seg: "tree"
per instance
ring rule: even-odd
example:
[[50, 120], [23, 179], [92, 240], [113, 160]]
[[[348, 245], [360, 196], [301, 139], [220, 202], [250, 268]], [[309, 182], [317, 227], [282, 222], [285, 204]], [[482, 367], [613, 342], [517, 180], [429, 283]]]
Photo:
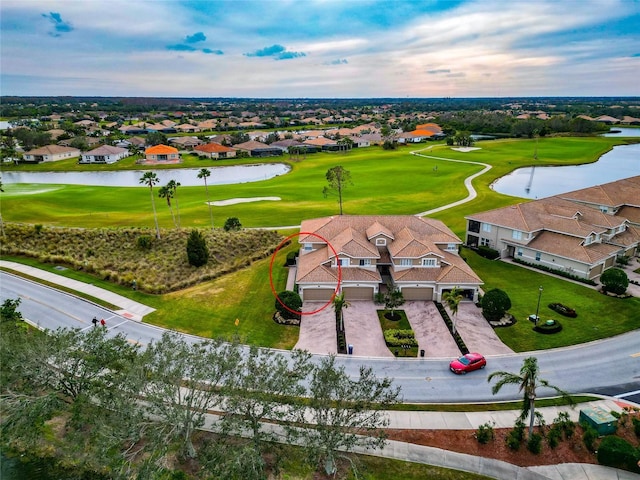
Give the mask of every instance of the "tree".
[[236, 217], [229, 217], [225, 222], [224, 227], [223, 227], [225, 231], [236, 231], [241, 230], [242, 226], [238, 218]]
[[167, 143], [167, 136], [159, 132], [151, 132], [147, 134], [146, 139], [146, 144], [149, 146], [153, 146]]
[[336, 166], [328, 170], [326, 174], [326, 179], [329, 185], [324, 187], [323, 194], [325, 198], [330, 195], [334, 195], [338, 197], [338, 201], [340, 208], [340, 215], [343, 215], [343, 190], [349, 185], [353, 185], [350, 172], [341, 166]]
[[519, 374], [502, 371], [493, 372], [488, 378], [488, 383], [497, 377], [499, 381], [491, 388], [494, 395], [498, 393], [504, 385], [511, 384], [519, 385], [519, 391], [524, 392], [524, 396], [520, 418], [522, 420], [526, 419], [527, 415], [530, 415], [530, 420], [528, 436], [530, 438], [533, 432], [535, 416], [535, 408], [536, 390], [541, 387], [553, 389], [571, 404], [573, 405], [573, 401], [569, 394], [557, 387], [549, 384], [547, 381], [538, 377], [540, 373], [536, 357], [532, 357], [525, 358]]
[[211, 223], [211, 227], [213, 230], [214, 226], [212, 211], [210, 198], [208, 190], [207, 179], [211, 174], [210, 170], [206, 168], [202, 168], [199, 172], [197, 176], [199, 179], [203, 179], [204, 181], [207, 198], [207, 202], [209, 210]]
[[299, 294], [293, 291], [286, 290], [279, 293], [277, 299], [276, 297], [275, 306], [276, 310], [285, 318], [299, 318], [302, 305], [302, 301]]
[[481, 305], [483, 314], [488, 321], [499, 321], [511, 307], [511, 302], [507, 294], [503, 290], [495, 288], [489, 291], [482, 297]]
[[176, 219], [173, 210], [171, 203], [171, 199], [173, 196], [173, 191], [168, 187], [170, 186], [163, 186], [159, 189], [158, 194], [160, 198], [166, 198], [167, 204], [170, 210], [174, 225], [175, 226], [177, 227]]
[[11, 299], [6, 299], [0, 308], [0, 322], [8, 321], [13, 322], [22, 321], [23, 319], [22, 315], [18, 308], [21, 302], [21, 298], [16, 298], [15, 300]]
[[456, 334], [456, 317], [458, 310], [459, 304], [463, 298], [461, 291], [458, 287], [454, 287], [454, 288], [447, 292], [443, 293], [443, 299], [451, 311], [453, 316], [453, 333]]
[[297, 412], [300, 416], [298, 422], [302, 425], [312, 424], [311, 428], [301, 429], [302, 440], [311, 457], [319, 464], [324, 461], [326, 474], [334, 474], [336, 470], [335, 458], [338, 451], [348, 452], [357, 447], [372, 449], [382, 448], [386, 443], [384, 429], [390, 423], [385, 410], [398, 401], [400, 389], [392, 386], [392, 380], [386, 377], [382, 379], [377, 378], [370, 367], [360, 366], [359, 378], [353, 379], [346, 373], [344, 366], [335, 365], [335, 355], [322, 358], [312, 371], [308, 389], [309, 404], [305, 410]]
[[177, 215], [177, 227], [180, 228], [181, 224], [179, 205], [177, 194], [177, 190], [181, 185], [181, 183], [176, 181], [172, 179], [167, 183], [167, 187], [172, 193], [172, 197], [175, 198], [176, 209]]
[[353, 147], [353, 143], [355, 143], [348, 137], [341, 137], [337, 142], [340, 148], [340, 150], [345, 151], [349, 150]]
[[188, 238], [186, 247], [188, 260], [189, 264], [193, 266], [198, 267], [205, 265], [208, 261], [209, 257], [209, 251], [204, 236], [197, 230], [192, 230]]
[[393, 319], [397, 318], [395, 313], [395, 309], [404, 304], [405, 302], [402, 292], [399, 288], [389, 283], [387, 286], [387, 291], [384, 296], [385, 309], [390, 310], [390, 314]]
[[350, 303], [345, 299], [344, 291], [339, 294], [335, 295], [333, 302], [333, 308], [335, 313], [337, 326], [338, 331], [342, 332], [344, 331], [343, 310], [349, 307]]
[[231, 382], [237, 375], [241, 356], [239, 346], [214, 340], [192, 344], [175, 334], [164, 333], [160, 341], [150, 344], [145, 353], [145, 363], [148, 379], [148, 383], [145, 390], [145, 399], [149, 406], [148, 419], [153, 425], [153, 448], [166, 447], [175, 442], [179, 443], [181, 455], [192, 459], [196, 454], [192, 441], [193, 432], [203, 425], [208, 411], [221, 404]]
[[625, 293], [629, 283], [628, 277], [625, 271], [616, 267], [605, 270], [600, 277], [600, 282], [602, 283], [604, 292], [609, 291], [617, 295], [622, 295]]
[[155, 205], [155, 202], [153, 192], [153, 186], [157, 184], [159, 180], [157, 176], [154, 172], [148, 171], [143, 174], [139, 181], [140, 184], [144, 184], [150, 187], [151, 200], [154, 218], [157, 238], [160, 239], [160, 233]]

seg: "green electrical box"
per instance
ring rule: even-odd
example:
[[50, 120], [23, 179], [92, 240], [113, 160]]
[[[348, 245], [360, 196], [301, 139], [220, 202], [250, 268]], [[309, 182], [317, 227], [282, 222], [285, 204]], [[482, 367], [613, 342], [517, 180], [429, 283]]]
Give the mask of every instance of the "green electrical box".
[[584, 422], [593, 427], [597, 431], [599, 435], [608, 435], [616, 432], [617, 426], [617, 419], [610, 413], [598, 407], [594, 407], [580, 410], [579, 419], [580, 424]]

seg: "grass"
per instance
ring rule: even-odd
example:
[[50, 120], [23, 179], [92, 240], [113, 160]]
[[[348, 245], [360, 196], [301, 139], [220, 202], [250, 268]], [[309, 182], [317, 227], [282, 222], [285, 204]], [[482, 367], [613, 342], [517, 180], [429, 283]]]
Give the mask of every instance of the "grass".
[[[289, 174], [264, 181], [244, 184], [213, 186], [209, 189], [212, 201], [238, 197], [276, 196], [283, 200], [276, 202], [260, 202], [214, 207], [214, 217], [220, 226], [227, 217], [238, 217], [244, 226], [273, 226], [298, 224], [304, 219], [336, 214], [339, 206], [334, 198], [322, 198], [326, 171], [336, 165], [342, 165], [351, 172], [354, 184], [345, 190], [344, 211], [348, 214], [412, 214], [462, 199], [467, 193], [462, 180], [481, 169], [479, 165], [455, 163], [421, 157], [408, 153], [425, 145], [404, 146], [394, 151], [386, 151], [376, 147], [351, 150], [347, 153], [321, 153], [309, 155], [306, 160], [291, 162], [292, 170]], [[4, 184], [3, 216], [6, 221], [89, 227], [110, 226], [153, 226], [148, 189], [144, 187], [91, 187], [68, 185], [26, 185]], [[466, 153], [457, 152], [443, 145], [429, 144], [433, 148], [426, 153], [448, 158], [489, 163], [494, 169], [474, 181], [479, 196], [471, 203], [433, 215], [443, 221], [459, 235], [464, 233], [464, 215], [514, 203], [521, 200], [494, 192], [488, 187], [495, 179], [517, 168], [532, 165], [565, 165], [592, 162], [615, 145], [627, 143], [624, 139], [574, 137], [540, 138], [538, 145], [538, 162], [533, 160], [535, 140], [504, 140], [478, 143], [481, 149]], [[179, 188], [178, 195], [183, 227], [206, 226], [209, 221], [204, 186]], [[248, 162], [255, 163], [256, 159], [215, 162], [187, 158], [182, 166], [206, 166]], [[173, 223], [168, 208], [158, 201], [157, 206], [160, 225], [168, 228]], [[58, 162], [33, 166], [42, 171], [59, 167]], [[289, 161], [285, 155], [268, 161]], [[103, 166], [107, 169], [119, 169], [121, 165]], [[72, 166], [77, 170], [89, 166]], [[126, 169], [132, 165], [122, 164]]]
[[[548, 349], [579, 344], [624, 333], [638, 328], [638, 318], [640, 318], [640, 298], [619, 299], [603, 295], [593, 288], [520, 267], [506, 262], [488, 260], [465, 248], [462, 254], [474, 270], [485, 282], [483, 288], [485, 292], [494, 288], [499, 288], [505, 291], [511, 299], [512, 307], [509, 311], [518, 321], [510, 327], [494, 329], [504, 343], [517, 352]], [[536, 311], [540, 286], [543, 287], [539, 314], [542, 321], [553, 318], [561, 318], [563, 328], [561, 332], [551, 335], [545, 335], [534, 332], [532, 323], [528, 320], [528, 316]], [[578, 314], [577, 318], [562, 317], [546, 306], [551, 303], [561, 303], [575, 309]]]
[[[396, 329], [405, 330], [413, 330], [404, 311], [398, 309], [393, 312], [400, 317], [398, 321], [390, 320], [384, 316], [385, 314], [390, 313], [390, 310], [377, 310], [377, 314], [383, 331]], [[418, 351], [418, 347], [412, 347], [405, 350], [404, 348], [389, 346], [387, 347], [398, 357], [417, 357]]]

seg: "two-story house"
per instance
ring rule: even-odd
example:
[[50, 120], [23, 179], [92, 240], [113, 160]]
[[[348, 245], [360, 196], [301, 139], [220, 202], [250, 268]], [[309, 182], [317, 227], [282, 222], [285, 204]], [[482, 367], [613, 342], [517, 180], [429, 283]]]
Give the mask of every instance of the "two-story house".
[[[467, 221], [466, 244], [471, 247], [485, 246], [497, 250], [502, 258], [516, 258], [528, 263], [563, 271], [588, 279], [596, 278], [605, 270], [615, 265], [616, 257], [637, 255], [640, 242], [640, 219], [640, 177], [633, 177], [608, 184], [479, 213], [465, 217]], [[626, 213], [635, 220], [630, 222]]]
[[304, 301], [329, 301], [334, 294], [342, 292], [347, 300], [370, 300], [389, 283], [400, 289], [406, 300], [441, 301], [443, 293], [456, 287], [461, 289], [466, 298], [476, 300], [482, 281], [458, 254], [458, 248], [462, 241], [443, 223], [437, 220], [412, 216], [353, 216], [344, 215], [306, 220], [302, 223], [299, 241], [302, 246], [297, 264], [296, 281], [298, 292]]

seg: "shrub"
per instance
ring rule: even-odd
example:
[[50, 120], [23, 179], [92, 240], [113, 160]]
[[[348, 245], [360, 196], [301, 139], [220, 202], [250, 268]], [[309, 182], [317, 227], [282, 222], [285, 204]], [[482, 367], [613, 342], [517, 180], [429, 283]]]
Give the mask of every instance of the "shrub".
[[555, 449], [558, 445], [562, 438], [562, 429], [558, 424], [554, 424], [549, 431], [547, 435], [547, 442], [550, 448]]
[[635, 435], [640, 438], [640, 419], [636, 418], [633, 418], [632, 421]]
[[374, 299], [374, 303], [379, 304], [381, 305], [385, 303], [385, 296], [383, 292], [379, 292], [375, 294]]
[[488, 259], [492, 260], [496, 259], [500, 257], [500, 253], [496, 250], [486, 246], [479, 246], [477, 250], [477, 253], [481, 256]]
[[489, 291], [483, 296], [481, 304], [484, 317], [490, 321], [499, 321], [511, 307], [511, 302], [507, 294], [502, 290], [496, 288]]
[[628, 286], [629, 282], [626, 272], [619, 268], [610, 268], [601, 274], [600, 281], [602, 283], [604, 292], [611, 292], [617, 295], [621, 295], [625, 293]]
[[521, 443], [521, 440], [518, 435], [518, 434], [515, 429], [510, 431], [506, 438], [506, 443], [509, 448], [514, 451], [520, 450], [519, 449]]
[[584, 422], [581, 426], [583, 427], [584, 431], [582, 439], [584, 444], [589, 451], [595, 452], [595, 442], [598, 438], [599, 435], [595, 429], [589, 425]]
[[291, 266], [295, 265], [296, 261], [296, 256], [297, 258], [298, 252], [293, 251], [295, 252], [289, 252], [287, 255], [286, 260], [286, 264], [287, 266]]
[[624, 439], [616, 436], [607, 436], [601, 442], [598, 448], [597, 459], [600, 464], [612, 467], [619, 468], [635, 472], [640, 472], [640, 467], [637, 465], [640, 460], [640, 450], [636, 448]]
[[524, 261], [518, 258], [513, 258], [513, 262], [516, 263], [529, 266], [529, 267], [548, 272], [583, 283], [590, 285], [596, 285], [595, 281], [573, 274], [565, 270], [554, 268], [548, 267], [548, 266]]
[[242, 226], [238, 218], [236, 217], [229, 217], [225, 222], [224, 227], [223, 227], [225, 231], [236, 231], [241, 230]]
[[552, 325], [545, 322], [539, 322], [538, 325], [533, 328], [533, 330], [539, 333], [546, 334], [551, 334], [559, 332], [562, 330], [562, 326], [560, 322], [554, 319]]
[[295, 312], [301, 312], [302, 301], [299, 294], [292, 291], [286, 290], [279, 293], [277, 299], [276, 297], [275, 306], [276, 310], [285, 318], [299, 318], [300, 314]]
[[189, 264], [193, 266], [198, 267], [205, 265], [208, 261], [209, 257], [209, 252], [204, 238], [201, 232], [197, 230], [192, 230], [188, 239], [186, 249]]
[[384, 336], [386, 344], [391, 347], [401, 347], [407, 345], [410, 347], [417, 347], [418, 343], [416, 339], [413, 330], [388, 329], [384, 331]]
[[568, 412], [560, 412], [557, 417], [554, 421], [554, 427], [558, 426], [564, 434], [565, 438], [570, 439], [573, 435], [575, 431], [575, 424], [570, 418]]
[[483, 444], [487, 444], [489, 441], [493, 440], [495, 436], [493, 426], [495, 423], [491, 423], [487, 422], [487, 423], [480, 425], [476, 432], [476, 437], [479, 443]]
[[43, 225], [41, 224], [35, 224], [34, 227], [34, 231], [36, 235], [40, 235], [42, 231], [43, 227]]
[[540, 454], [542, 447], [542, 435], [536, 433], [532, 433], [527, 442], [527, 447], [529, 451], [535, 454]]
[[562, 315], [572, 318], [576, 318], [577, 314], [574, 309], [571, 308], [559, 303], [552, 303], [548, 305], [549, 308]]
[[147, 235], [142, 235], [137, 238], [137, 239], [136, 243], [137, 247], [143, 250], [150, 250], [152, 246], [153, 241], [151, 236]]

